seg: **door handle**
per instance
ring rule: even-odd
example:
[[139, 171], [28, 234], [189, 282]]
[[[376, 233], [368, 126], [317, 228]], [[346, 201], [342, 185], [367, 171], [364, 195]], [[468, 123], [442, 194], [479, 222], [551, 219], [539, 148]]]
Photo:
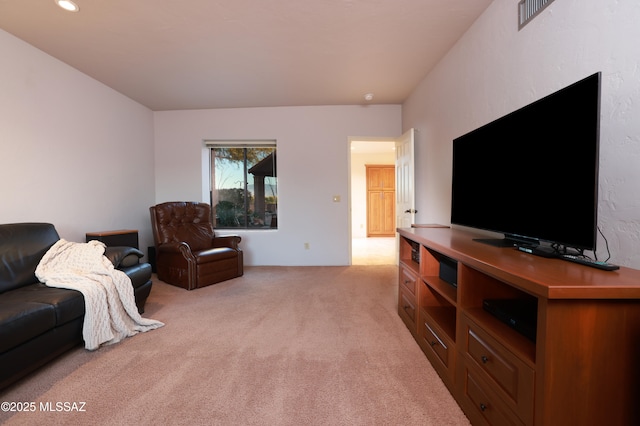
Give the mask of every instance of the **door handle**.
[[418, 211], [414, 209], [408, 209], [403, 213], [417, 213]]

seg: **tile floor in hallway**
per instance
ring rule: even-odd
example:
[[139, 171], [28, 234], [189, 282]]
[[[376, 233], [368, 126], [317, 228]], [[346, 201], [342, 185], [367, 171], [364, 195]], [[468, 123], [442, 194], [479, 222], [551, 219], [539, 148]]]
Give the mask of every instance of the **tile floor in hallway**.
[[397, 260], [396, 237], [371, 237], [367, 238], [352, 238], [352, 265], [374, 265], [397, 264]]

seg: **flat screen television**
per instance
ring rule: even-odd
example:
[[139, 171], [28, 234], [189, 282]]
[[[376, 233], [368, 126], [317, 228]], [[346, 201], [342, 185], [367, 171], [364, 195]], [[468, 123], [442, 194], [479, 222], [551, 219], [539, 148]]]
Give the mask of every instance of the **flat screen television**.
[[599, 134], [601, 73], [596, 73], [494, 121], [455, 139], [453, 147], [451, 223], [504, 234], [504, 239], [480, 239], [487, 243], [505, 246], [531, 245], [535, 246], [547, 241], [549, 247], [575, 248], [581, 250], [595, 250], [597, 229]]

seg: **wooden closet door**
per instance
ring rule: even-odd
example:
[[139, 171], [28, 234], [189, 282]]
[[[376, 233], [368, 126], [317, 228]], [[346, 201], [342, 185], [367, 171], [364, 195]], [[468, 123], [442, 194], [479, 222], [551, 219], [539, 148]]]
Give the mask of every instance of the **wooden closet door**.
[[380, 236], [395, 236], [395, 165], [367, 165], [367, 237]]

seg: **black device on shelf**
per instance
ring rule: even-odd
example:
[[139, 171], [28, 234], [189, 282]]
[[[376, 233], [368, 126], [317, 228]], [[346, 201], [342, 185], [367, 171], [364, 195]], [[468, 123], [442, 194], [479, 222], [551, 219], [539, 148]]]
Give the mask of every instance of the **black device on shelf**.
[[454, 287], [457, 287], [457, 262], [450, 258], [442, 255], [438, 257], [439, 265], [439, 278], [446, 282]]
[[587, 250], [594, 250], [596, 245], [600, 102], [601, 74], [596, 73], [588, 77], [455, 139], [453, 145], [452, 193], [451, 223], [504, 234], [505, 239], [481, 239], [486, 243], [512, 247], [518, 245], [536, 246], [541, 241]]
[[411, 247], [411, 257], [412, 261], [419, 264], [420, 262], [420, 246], [417, 242], [410, 241]]
[[483, 309], [490, 313], [498, 319], [534, 342], [536, 341], [537, 309], [537, 299], [485, 299], [483, 302]]
[[458, 276], [458, 262], [455, 260], [443, 254], [427, 248], [427, 250], [431, 255], [437, 261], [438, 265], [438, 276], [441, 280], [450, 285], [457, 288]]

